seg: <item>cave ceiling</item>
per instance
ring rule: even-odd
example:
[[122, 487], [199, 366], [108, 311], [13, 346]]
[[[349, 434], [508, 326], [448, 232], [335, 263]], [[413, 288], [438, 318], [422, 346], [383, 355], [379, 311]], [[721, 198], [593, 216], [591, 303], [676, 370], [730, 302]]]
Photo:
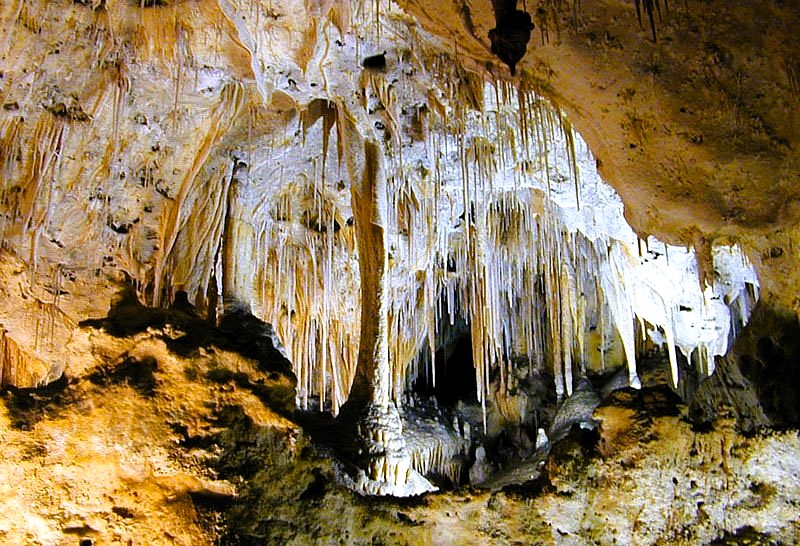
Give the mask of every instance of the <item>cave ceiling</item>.
[[[795, 306], [797, 270], [793, 247], [797, 234], [800, 158], [798, 154], [800, 52], [797, 2], [590, 2], [526, 1], [515, 6], [531, 14], [530, 42], [512, 70], [497, 56], [501, 13], [515, 3], [482, 1], [413, 2], [210, 1], [138, 2], [126, 0], [31, 2], [16, 0], [2, 5], [0, 159], [3, 176], [4, 243], [27, 267], [5, 264], [13, 284], [27, 276], [32, 288], [19, 289], [23, 300], [57, 309], [51, 330], [68, 332], [80, 319], [105, 313], [111, 293], [123, 276], [132, 280], [146, 302], [160, 305], [181, 289], [203, 308], [219, 280], [223, 231], [240, 241], [228, 283], [263, 316], [278, 289], [283, 256], [307, 247], [331, 257], [327, 265], [343, 280], [325, 307], [344, 310], [335, 331], [322, 332], [336, 342], [358, 327], [352, 299], [357, 278], [352, 260], [323, 245], [317, 235], [335, 231], [338, 248], [354, 249], [349, 179], [354, 178], [349, 135], [377, 139], [385, 148], [383, 167], [387, 173], [425, 179], [438, 166], [417, 159], [439, 126], [450, 135], [476, 125], [482, 103], [492, 90], [507, 101], [524, 96], [547, 97], [553, 106], [531, 110], [551, 131], [574, 127], [585, 139], [598, 172], [620, 194], [626, 218], [636, 234], [695, 249], [701, 278], [713, 278], [712, 245], [738, 242], [758, 271], [764, 295], [788, 307]], [[293, 221], [278, 245], [268, 232], [271, 221]], [[5, 323], [17, 332], [39, 332], [35, 324], [11, 318]], [[291, 281], [300, 293], [315, 294], [310, 280], [299, 275]], [[404, 208], [419, 210], [417, 199], [398, 190]], [[481, 146], [472, 146], [470, 160], [481, 164]], [[454, 223], [469, 213], [451, 209]], [[442, 154], [453, 143], [442, 137]]]
[[[439, 39], [438, 45], [482, 78], [523, 82], [536, 88], [566, 112], [595, 155], [600, 173], [620, 194], [626, 206], [626, 216], [637, 233], [702, 249], [712, 242], [735, 240], [743, 243], [760, 272], [767, 296], [776, 295], [786, 306], [794, 303], [791, 247], [798, 218], [798, 168], [800, 47], [796, 30], [799, 17], [797, 2], [632, 2], [615, 1], [580, 3], [549, 1], [520, 3], [536, 24], [514, 79], [492, 51], [489, 33], [497, 24], [492, 1], [447, 1], [434, 4], [403, 0], [397, 2], [410, 29], [418, 26]], [[314, 82], [314, 64], [342, 56], [328, 53], [336, 44], [317, 44], [322, 26], [334, 23], [344, 34], [361, 9], [394, 10], [388, 1], [350, 7], [333, 2], [155, 2], [58, 2], [42, 4], [11, 1], [3, 5], [3, 97], [7, 136], [14, 116], [26, 117], [25, 130], [33, 131], [32, 120], [44, 107], [77, 120], [91, 115], [95, 126], [90, 136], [98, 140], [151, 141], [148, 152], [136, 150], [129, 156], [144, 168], [157, 162], [189, 163], [195, 150], [179, 143], [184, 138], [195, 141], [221, 87], [228, 81], [253, 82], [273, 103], [267, 114], [252, 105], [259, 102], [250, 96], [248, 138], [279, 124], [280, 111], [301, 107], [317, 96], [331, 97], [324, 81]], [[238, 122], [218, 138], [230, 146], [246, 129]], [[129, 118], [139, 114], [138, 123], [111, 127], [102, 121], [113, 115]], [[261, 25], [266, 40], [252, 56], [256, 25]], [[354, 63], [371, 51], [350, 51], [344, 64]], [[194, 78], [180, 79], [181, 68], [193, 68]], [[68, 162], [83, 159], [67, 157], [58, 168], [69, 170]], [[652, 27], [645, 6], [654, 6]], [[112, 112], [114, 92], [121, 111]], [[85, 150], [102, 157], [108, 150]], [[123, 225], [136, 217], [112, 220]], [[359, 70], [349, 65], [353, 79]]]
[[[693, 245], [701, 251], [707, 243], [732, 238], [745, 243], [758, 267], [768, 296], [776, 295], [788, 306], [795, 300], [793, 268], [787, 264], [798, 218], [797, 200], [800, 193], [800, 109], [797, 78], [800, 47], [796, 30], [800, 17], [798, 2], [641, 2], [626, 1], [566, 2], [556, 1], [524, 2], [536, 25], [527, 52], [519, 64], [519, 71], [566, 112], [596, 156], [599, 172], [622, 196], [629, 222], [639, 234], [653, 234], [675, 244]], [[402, 0], [398, 3], [426, 28], [450, 41], [477, 68], [508, 77], [491, 52], [489, 33], [496, 23], [491, 2], [454, 1], [437, 3], [435, 10], [425, 2]], [[644, 4], [653, 6], [652, 28]], [[642, 25], [636, 18], [640, 8]]]

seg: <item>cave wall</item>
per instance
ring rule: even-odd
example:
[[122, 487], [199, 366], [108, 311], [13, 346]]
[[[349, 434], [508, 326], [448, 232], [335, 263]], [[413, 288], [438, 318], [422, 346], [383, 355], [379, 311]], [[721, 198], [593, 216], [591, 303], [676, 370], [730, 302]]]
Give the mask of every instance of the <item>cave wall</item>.
[[[118, 281], [130, 277], [144, 302], [166, 305], [180, 289], [202, 310], [222, 296], [242, 299], [260, 315], [272, 319], [290, 355], [308, 355], [298, 366], [301, 392], [332, 390], [339, 405], [353, 379], [359, 299], [347, 175], [341, 173], [343, 139], [331, 111], [349, 118], [368, 138], [381, 139], [391, 175], [400, 175], [391, 219], [408, 232], [432, 228], [414, 221], [429, 206], [420, 189], [430, 165], [403, 164], [403, 148], [421, 145], [439, 122], [455, 133], [468, 127], [470, 109], [481, 108], [484, 80], [505, 79], [539, 107], [532, 93], [548, 95], [570, 115], [547, 118], [548, 130], [576, 126], [587, 136], [597, 166], [624, 198], [626, 215], [638, 233], [694, 246], [700, 258], [699, 277], [712, 279], [711, 243], [738, 240], [759, 269], [766, 296], [792, 307], [792, 227], [791, 210], [795, 116], [792, 4], [773, 3], [760, 12], [728, 2], [718, 11], [674, 5], [657, 20], [657, 34], [638, 25], [633, 5], [609, 2], [571, 10], [558, 2], [527, 5], [537, 29], [513, 79], [491, 51], [489, 31], [498, 23], [489, 3], [444, 4], [435, 13], [412, 2], [389, 4], [230, 2], [10, 2], [2, 8], [3, 104], [1, 115], [4, 247], [23, 261], [22, 271], [37, 301], [38, 322], [63, 323], [64, 331], [84, 317], [102, 315]], [[400, 398], [407, 363], [413, 359], [435, 317], [421, 317], [399, 305], [390, 312], [396, 399]], [[401, 264], [401, 252], [389, 250], [397, 274], [392, 299], [431, 309], [436, 298], [431, 282], [431, 263]], [[491, 143], [474, 139], [463, 163], [486, 184], [492, 163]], [[768, 25], [771, 30], [749, 53], [735, 44], [736, 31]], [[7, 320], [10, 338], [38, 340], [37, 325], [25, 326], [12, 309]], [[399, 35], [405, 43], [384, 55], [393, 69], [361, 63]], [[313, 384], [321, 363], [343, 371], [332, 385]], [[63, 369], [63, 359], [29, 381], [32, 385]], [[568, 360], [580, 347], [564, 348], [553, 333], [554, 350]], [[529, 203], [538, 215], [542, 199], [532, 196]], [[512, 98], [505, 82], [494, 92]], [[498, 359], [483, 347], [481, 361]], [[285, 308], [277, 294], [293, 294]], [[702, 138], [686, 133], [689, 127], [703, 131]], [[730, 98], [731, 81], [737, 82], [737, 97]], [[535, 108], [529, 116], [554, 116]], [[272, 229], [287, 220], [290, 230]]]
[[[434, 272], [451, 273], [449, 259], [412, 261], [413, 233], [436, 232], [431, 208], [442, 185], [426, 163], [404, 163], [402, 154], [424, 145], [439, 129], [462, 135], [477, 122], [489, 80], [500, 100], [530, 107], [527, 120], [546, 119], [534, 129], [568, 138], [574, 125], [587, 138], [594, 164], [623, 197], [629, 222], [645, 241], [650, 234], [697, 250], [699, 281], [715, 278], [712, 245], [738, 241], [758, 269], [766, 298], [790, 311], [762, 321], [766, 332], [742, 342], [734, 371], [706, 382], [705, 408], [718, 405], [718, 392], [737, 388], [760, 405], [747, 416], [750, 430], [769, 423], [791, 427], [798, 421], [793, 386], [778, 384], [794, 363], [795, 263], [797, 176], [797, 4], [789, 2], [660, 5], [653, 29], [636, 21], [636, 3], [528, 2], [536, 27], [527, 51], [512, 72], [493, 55], [490, 31], [501, 25], [490, 2], [443, 2], [434, 10], [418, 2], [378, 3], [231, 1], [160, 2], [15, 0], [0, 7], [0, 89], [1, 255], [2, 384], [33, 388], [66, 375], [87, 382], [86, 333], [75, 328], [86, 317], [104, 316], [116, 287], [129, 284], [138, 300], [165, 307], [180, 293], [213, 318], [219, 299], [271, 319], [295, 361], [299, 404], [337, 411], [356, 373], [360, 302], [351, 184], [354, 179], [348, 143], [366, 141], [385, 158], [393, 197], [387, 214], [398, 229], [385, 259], [392, 268], [390, 310], [379, 318], [392, 336], [390, 369], [382, 359], [380, 398], [400, 400], [423, 343], [434, 345], [435, 313], [416, 313], [435, 309]], [[573, 262], [543, 259], [559, 255], [594, 264], [596, 245], [562, 230], [541, 191], [495, 208], [450, 210], [446, 222], [467, 226], [453, 268], [479, 270], [468, 305], [478, 328], [476, 382], [482, 402], [507, 409], [489, 417], [505, 425], [527, 412], [527, 402], [503, 356], [504, 344], [520, 354], [548, 354], [555, 364], [557, 396], [571, 393], [575, 355], [585, 356], [583, 330], [593, 331], [601, 356], [608, 338], [631, 349], [633, 316], [627, 307], [619, 311], [626, 332], [583, 322], [609, 316], [580, 298], [600, 291], [577, 278]], [[548, 308], [547, 332], [526, 332], [489, 313], [507, 279], [488, 279], [504, 248], [476, 245], [484, 235], [541, 243], [541, 256], [515, 255], [509, 260], [547, 265], [546, 281], [515, 285], [543, 294], [532, 308]], [[505, 146], [484, 136], [458, 148], [441, 137], [440, 163], [469, 170], [475, 185], [488, 183]], [[592, 480], [609, 481], [640, 452], [633, 442], [613, 449], [634, 452], [574, 480], [584, 492]], [[242, 384], [258, 392], [256, 375], [201, 379], [215, 397], [236, 398]], [[716, 451], [699, 455], [684, 439], [692, 437], [681, 421], [680, 454], [686, 464], [717, 465]], [[638, 240], [604, 248], [617, 262], [596, 262], [598, 270], [633, 261]], [[652, 530], [635, 519], [629, 535], [684, 532], [655, 516]], [[781, 502], [795, 494], [792, 483], [770, 476]], [[786, 435], [787, 448], [767, 440], [767, 456], [789, 450], [797, 438]], [[618, 302], [626, 292], [622, 266], [614, 269]], [[281, 385], [281, 405], [288, 412], [294, 381]], [[726, 468], [707, 490], [714, 497], [730, 477]], [[576, 170], [575, 149], [559, 167], [557, 175]], [[179, 393], [183, 362], [168, 369]], [[573, 488], [568, 479], [554, 485], [557, 497]], [[638, 381], [630, 354], [626, 385]], [[702, 534], [707, 538], [725, 525], [714, 522]], [[546, 338], [547, 349], [519, 341]], [[177, 441], [156, 418], [165, 442]], [[689, 519], [707, 517], [695, 502]], [[740, 409], [738, 393], [722, 401]], [[677, 422], [669, 421], [662, 434], [675, 434]], [[565, 174], [561, 193], [574, 191]], [[681, 495], [694, 494], [681, 477]], [[665, 491], [660, 474], [651, 488]], [[116, 417], [103, 413], [103, 427]], [[717, 412], [695, 421], [715, 421]]]

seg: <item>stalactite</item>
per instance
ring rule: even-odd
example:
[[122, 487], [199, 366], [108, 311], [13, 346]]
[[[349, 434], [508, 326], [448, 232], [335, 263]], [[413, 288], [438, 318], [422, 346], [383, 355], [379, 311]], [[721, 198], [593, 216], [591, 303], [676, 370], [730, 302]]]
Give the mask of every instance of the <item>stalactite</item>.
[[169, 6], [159, 6], [152, 9], [141, 8], [139, 12], [138, 39], [136, 43], [141, 47], [142, 58], [157, 62], [166, 70], [177, 69], [174, 75], [176, 82], [180, 78], [183, 64], [184, 46], [183, 34], [185, 30], [179, 20], [177, 5]]
[[[173, 80], [174, 95], [164, 99], [176, 112], [191, 88], [192, 32], [180, 3], [141, 9], [139, 58], [130, 58], [130, 29], [119, 29], [119, 39], [98, 38], [96, 60], [104, 82], [78, 146], [65, 147], [73, 127], [46, 112], [27, 119], [9, 115], [0, 120], [0, 161], [5, 202], [15, 201], [15, 215], [4, 215], [5, 231], [18, 229], [35, 268], [37, 251], [47, 245], [49, 192], [61, 183], [102, 195], [88, 213], [105, 221], [120, 170], [118, 158], [131, 150], [144, 173], [143, 190], [151, 191], [155, 171], [170, 167], [176, 179], [155, 214], [162, 212], [157, 252], [149, 281], [155, 303], [160, 303], [179, 287], [195, 294], [197, 303], [222, 289], [226, 303], [246, 284], [253, 284], [252, 310], [274, 325], [298, 376], [298, 405], [340, 412], [355, 380], [362, 332], [359, 258], [370, 252], [356, 236], [354, 206], [347, 191], [366, 171], [358, 158], [368, 140], [371, 157], [384, 168], [386, 212], [380, 223], [386, 241], [385, 306], [373, 320], [387, 320], [386, 376], [380, 378], [379, 406], [401, 405], [410, 383], [422, 375], [436, 384], [436, 356], [449, 325], [463, 318], [469, 325], [478, 398], [486, 416], [492, 405], [511, 423], [523, 417], [511, 398], [519, 366], [553, 373], [558, 399], [568, 395], [587, 367], [590, 334], [595, 336], [601, 368], [628, 362], [630, 383], [636, 386], [636, 347], [643, 335], [666, 345], [675, 384], [678, 380], [677, 351], [694, 359], [703, 373], [713, 373], [713, 358], [727, 348], [727, 327], [744, 323], [757, 296], [754, 276], [714, 280], [707, 294], [678, 275], [667, 286], [665, 270], [697, 270], [694, 254], [648, 241], [638, 242], [624, 223], [620, 205], [577, 152], [584, 145], [564, 113], [552, 107], [523, 75], [514, 82], [485, 82], [486, 74], [467, 71], [456, 54], [443, 53], [419, 28], [409, 29], [390, 3], [327, 1], [313, 5], [319, 12], [294, 59], [272, 59], [267, 10], [262, 4], [218, 0], [234, 43], [247, 50], [261, 101], [251, 103], [249, 120], [241, 120], [247, 83], [229, 83], [214, 106], [193, 118], [196, 151], [190, 164], [164, 162], [125, 141], [127, 113], [142, 84], [126, 74], [136, 61], [149, 62]], [[455, 475], [450, 448], [433, 442], [414, 452], [413, 468]], [[96, 151], [98, 159], [67, 181], [58, 177], [58, 158], [110, 134]], [[257, 196], [237, 197], [231, 176], [240, 159], [270, 189]], [[142, 277], [151, 263], [137, 262], [135, 238], [111, 234], [110, 253], [129, 261], [121, 266]], [[242, 243], [253, 247], [252, 275], [240, 283], [230, 263], [243, 256]], [[389, 47], [393, 44], [408, 44], [386, 52], [387, 68], [361, 70], [361, 52], [375, 53]], [[39, 317], [39, 348], [53, 341], [54, 314]], [[255, 135], [252, 111], [269, 111], [269, 135]], [[556, 3], [544, 2], [543, 34], [557, 22]], [[702, 272], [729, 258], [711, 253], [710, 241], [704, 247]], [[606, 357], [610, 339], [623, 346], [626, 358]], [[58, 307], [60, 272], [53, 272], [53, 309]], [[373, 471], [400, 480], [400, 465]], [[234, 227], [234, 212], [250, 227], [246, 237]], [[22, 12], [24, 2], [10, 2], [3, 13]], [[250, 159], [265, 148], [271, 151], [259, 166]], [[334, 46], [331, 20], [339, 28], [341, 43]], [[231, 162], [230, 150], [247, 149], [245, 155]], [[343, 62], [327, 57], [341, 47]], [[5, 51], [14, 26], [3, 33]]]
[[[16, 191], [14, 186], [8, 183], [12, 179], [15, 170], [14, 166], [19, 163], [22, 158], [21, 139], [21, 132], [25, 121], [20, 115], [0, 120], [0, 174], [2, 174], [2, 203], [7, 211], [13, 197], [12, 192]], [[7, 213], [0, 215], [0, 241], [6, 241], [9, 217]]]
[[38, 244], [41, 233], [48, 220], [51, 210], [53, 185], [58, 176], [58, 166], [61, 160], [67, 125], [64, 121], [46, 113], [41, 115], [34, 130], [33, 141], [33, 148], [28, 159], [26, 172], [22, 180], [17, 200], [13, 208], [15, 215], [19, 217], [20, 237], [30, 236], [28, 265], [31, 273], [30, 282], [35, 283], [38, 259]]
[[5, 328], [0, 327], [0, 385], [9, 385], [21, 388], [39, 387], [50, 366], [47, 362], [27, 350], [17, 342], [13, 338]]
[[[653, 41], [657, 41], [656, 25], [655, 18], [655, 13], [658, 13], [659, 21], [661, 18], [661, 4], [660, 0], [634, 0], [636, 15], [640, 26], [643, 28], [642, 11], [644, 11], [648, 19]], [[668, 0], [665, 0], [665, 4], [668, 10]]]
[[[192, 212], [185, 217], [178, 236], [178, 255], [175, 256], [172, 276], [175, 286], [185, 291], [193, 299], [199, 294], [205, 295], [206, 291], [205, 283], [210, 277], [209, 271], [213, 271], [223, 236], [224, 222], [228, 208], [227, 200], [230, 192], [231, 178], [231, 169], [217, 163], [212, 171], [206, 174], [205, 180], [198, 182], [193, 194], [194, 199], [190, 208]], [[129, 255], [134, 252], [134, 248], [128, 248]], [[129, 244], [133, 244], [135, 239], [129, 238]], [[207, 199], [199, 198], [208, 195]]]
[[[355, 262], [353, 227], [341, 216], [344, 206], [337, 193], [329, 189], [328, 178], [318, 169], [316, 175], [288, 183], [267, 208], [272, 210], [260, 230], [262, 237], [256, 269], [271, 272], [263, 277], [260, 297], [266, 320], [273, 323], [288, 352], [298, 378], [298, 405], [307, 408], [315, 396], [319, 407], [330, 408], [335, 415], [346, 399], [353, 380], [359, 341], [359, 293], [350, 289], [358, 284], [358, 268]], [[327, 156], [334, 144], [339, 156], [341, 148], [339, 131], [331, 132], [338, 119], [337, 107], [327, 102], [312, 102], [302, 120], [302, 138], [310, 138], [309, 134], [322, 141], [322, 155]], [[323, 158], [317, 162], [330, 176], [331, 162]]]
[[413, 468], [422, 475], [434, 474], [446, 477], [453, 485], [458, 485], [463, 468], [463, 464], [470, 447], [470, 439], [460, 435], [457, 426], [450, 428], [438, 421], [416, 418], [413, 424], [413, 428], [409, 431], [409, 450], [411, 454]]
[[240, 85], [232, 84], [225, 87], [215, 111], [211, 114], [207, 131], [200, 142], [194, 161], [182, 180], [174, 202], [165, 212], [162, 218], [160, 233], [161, 237], [154, 269], [153, 286], [153, 305], [159, 305], [163, 300], [165, 289], [171, 290], [167, 279], [172, 276], [169, 265], [175, 243], [184, 224], [184, 203], [194, 187], [196, 179], [218, 141], [229, 129], [241, 112], [246, 95]]
[[0, 120], [0, 172], [2, 172], [5, 180], [9, 178], [14, 165], [19, 159], [21, 152], [21, 143], [20, 138], [24, 120], [23, 116], [12, 116]]
[[[591, 336], [595, 336], [600, 368], [627, 362], [630, 385], [638, 386], [636, 366], [637, 321], [651, 324], [651, 339], [662, 333], [677, 382], [677, 352], [712, 346], [698, 330], [684, 331], [676, 297], [666, 297], [663, 285], [648, 286], [648, 275], [657, 279], [669, 253], [669, 269], [684, 257], [665, 246], [654, 273], [645, 266], [654, 247], [648, 240], [640, 256], [617, 197], [598, 179], [591, 160], [577, 154], [584, 144], [563, 112], [550, 106], [529, 81], [485, 83], [482, 76], [465, 71], [451, 55], [421, 53], [422, 44], [409, 37], [412, 53], [390, 52], [386, 57], [409, 63], [427, 78], [424, 85], [398, 73], [394, 79], [379, 70], [365, 70], [346, 91], [325, 88], [332, 98], [312, 98], [298, 120], [308, 169], [288, 175], [289, 161], [275, 167], [276, 177], [289, 179], [263, 209], [270, 211], [259, 228], [258, 263], [261, 309], [283, 339], [298, 376], [298, 402], [303, 408], [313, 404], [337, 412], [347, 398], [354, 377], [359, 343], [360, 294], [346, 288], [358, 285], [359, 269], [354, 250], [358, 242], [348, 221], [348, 205], [332, 191], [333, 182], [353, 183], [352, 165], [342, 174], [350, 143], [343, 124], [358, 125], [364, 132], [385, 137], [376, 150], [386, 168], [388, 395], [398, 407], [409, 384], [421, 375], [435, 382], [435, 356], [445, 318], [464, 317], [470, 328], [478, 399], [485, 409], [513, 389], [516, 362], [523, 360], [531, 370], [551, 369], [559, 399], [570, 394], [574, 383], [587, 372]], [[356, 64], [366, 47], [376, 49], [374, 16], [390, 28], [373, 3], [358, 2], [351, 22], [356, 33]], [[231, 20], [256, 61], [255, 43], [241, 22]], [[510, 420], [521, 418], [510, 403], [497, 404]], [[260, 87], [271, 88], [261, 67], [255, 72]], [[425, 104], [425, 130], [418, 128], [420, 104]], [[624, 356], [609, 352], [612, 344], [622, 345]], [[752, 278], [735, 282], [737, 295]], [[338, 165], [328, 157], [335, 142]], [[281, 146], [294, 142], [290, 134], [284, 134]], [[597, 206], [607, 218], [598, 218]]]

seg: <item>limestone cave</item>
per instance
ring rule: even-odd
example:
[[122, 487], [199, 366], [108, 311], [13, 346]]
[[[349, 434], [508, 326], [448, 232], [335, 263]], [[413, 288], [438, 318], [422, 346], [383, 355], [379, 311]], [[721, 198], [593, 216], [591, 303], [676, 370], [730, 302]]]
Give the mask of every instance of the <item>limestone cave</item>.
[[0, 17], [0, 543], [12, 545], [605, 545], [786, 545], [800, 543], [800, 253], [800, 60], [800, 2], [793, 0], [601, 0], [3, 0]]

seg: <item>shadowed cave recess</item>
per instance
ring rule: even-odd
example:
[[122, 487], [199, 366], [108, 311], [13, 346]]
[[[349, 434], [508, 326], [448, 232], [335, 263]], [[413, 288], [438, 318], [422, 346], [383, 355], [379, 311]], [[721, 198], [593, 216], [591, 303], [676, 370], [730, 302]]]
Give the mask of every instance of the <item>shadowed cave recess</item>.
[[[13, 0], [0, 6], [0, 238], [0, 434], [6, 447], [0, 466], [0, 542], [23, 544], [790, 544], [800, 537], [800, 396], [795, 244], [794, 150], [798, 62], [791, 22], [800, 20], [793, 3], [767, 2], [772, 34], [746, 48], [723, 17], [763, 24], [749, 7], [728, 1], [719, 10], [657, 2], [447, 1], [435, 8], [421, 2], [261, 0], [131, 1]], [[766, 74], [758, 58], [785, 34]]]

